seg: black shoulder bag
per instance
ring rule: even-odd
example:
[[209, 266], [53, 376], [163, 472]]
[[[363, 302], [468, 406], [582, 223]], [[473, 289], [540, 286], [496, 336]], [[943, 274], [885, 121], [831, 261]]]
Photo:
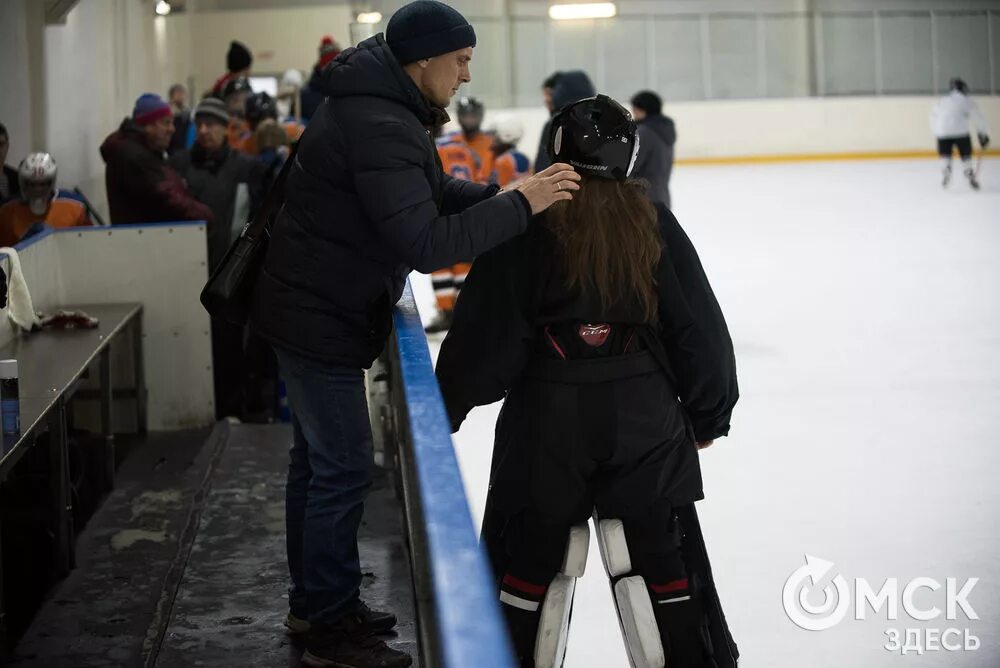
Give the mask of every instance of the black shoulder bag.
[[296, 143], [260, 207], [246, 224], [237, 239], [230, 247], [201, 292], [200, 301], [211, 316], [222, 319], [236, 325], [245, 325], [249, 318], [254, 287], [265, 257], [272, 228], [285, 200], [285, 186], [288, 174], [296, 156], [297, 148]]

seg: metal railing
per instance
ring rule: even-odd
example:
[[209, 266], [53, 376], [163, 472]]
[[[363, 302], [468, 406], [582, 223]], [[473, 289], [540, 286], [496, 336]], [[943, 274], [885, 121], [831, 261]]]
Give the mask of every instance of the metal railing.
[[514, 668], [514, 661], [486, 553], [479, 546], [452, 443], [449, 422], [434, 373], [424, 332], [409, 285], [394, 312], [394, 332], [387, 348], [370, 373], [369, 394], [377, 456], [386, 467], [392, 463], [399, 472], [410, 551], [422, 666], [450, 668]]

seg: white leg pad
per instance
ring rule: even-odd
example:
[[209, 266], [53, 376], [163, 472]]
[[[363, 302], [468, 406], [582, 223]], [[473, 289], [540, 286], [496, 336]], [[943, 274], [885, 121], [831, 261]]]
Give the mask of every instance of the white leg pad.
[[620, 621], [631, 664], [634, 668], [665, 668], [665, 657], [657, 624], [654, 615], [651, 602], [643, 578], [638, 575], [620, 579], [614, 586], [614, 595], [619, 614]]
[[595, 515], [598, 534], [598, 538], [602, 559], [609, 577], [616, 577], [630, 572], [632, 567], [625, 536], [623, 522], [619, 519], [597, 519]]
[[560, 573], [556, 575], [549, 587], [542, 605], [535, 647], [534, 658], [536, 668], [561, 668], [564, 658], [568, 636], [568, 628], [576, 580], [577, 579]]
[[589, 548], [590, 532], [588, 522], [571, 527], [563, 564], [561, 568], [561, 574], [576, 578], [584, 576]]

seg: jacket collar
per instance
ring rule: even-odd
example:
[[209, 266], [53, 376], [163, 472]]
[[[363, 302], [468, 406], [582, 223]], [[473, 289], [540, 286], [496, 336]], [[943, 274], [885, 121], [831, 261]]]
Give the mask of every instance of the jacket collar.
[[386, 98], [402, 104], [408, 108], [426, 128], [437, 128], [449, 120], [447, 112], [443, 109], [435, 106], [423, 95], [392, 53], [381, 33], [361, 42], [357, 47], [347, 48], [317, 76], [317, 87], [321, 93], [331, 97], [347, 97], [357, 95], [367, 95]]

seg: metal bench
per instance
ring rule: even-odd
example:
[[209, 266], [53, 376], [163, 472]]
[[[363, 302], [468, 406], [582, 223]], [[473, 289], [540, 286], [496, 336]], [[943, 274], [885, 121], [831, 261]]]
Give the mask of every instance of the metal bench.
[[[106, 490], [113, 488], [115, 469], [115, 451], [112, 422], [113, 397], [112, 392], [110, 344], [115, 339], [125, 339], [131, 348], [134, 374], [134, 389], [126, 394], [135, 398], [137, 427], [141, 431], [145, 431], [145, 392], [142, 349], [142, 304], [74, 305], [70, 308], [81, 310], [100, 320], [96, 329], [47, 330], [16, 338], [0, 349], [0, 359], [18, 359], [20, 383], [20, 434], [4, 436], [0, 462], [0, 484], [34, 445], [40, 432], [47, 430], [51, 475], [50, 496], [54, 535], [54, 560], [57, 578], [65, 576], [73, 566], [73, 532], [67, 436], [67, 406], [96, 360], [99, 366], [100, 427], [103, 442], [101, 486]], [[3, 581], [2, 551], [0, 554], [0, 664], [7, 650]]]

